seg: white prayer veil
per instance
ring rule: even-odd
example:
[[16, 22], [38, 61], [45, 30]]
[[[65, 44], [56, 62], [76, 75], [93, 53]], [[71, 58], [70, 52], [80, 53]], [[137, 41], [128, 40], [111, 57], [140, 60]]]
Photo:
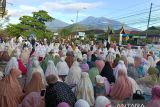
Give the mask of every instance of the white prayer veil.
[[103, 96], [99, 96], [96, 98], [95, 107], [112, 107], [111, 104], [110, 100], [107, 98]]
[[134, 58], [130, 56], [127, 57], [128, 64], [134, 64]]
[[66, 77], [65, 81], [68, 85], [77, 84], [79, 81], [81, 77], [81, 72], [82, 72], [78, 62], [76, 61], [75, 60], [71, 67], [67, 77]]
[[95, 102], [94, 93], [94, 91], [92, 83], [89, 77], [89, 74], [85, 72], [82, 72], [81, 75], [81, 79], [79, 81], [75, 90], [75, 93], [77, 97], [77, 99], [82, 99], [86, 100], [89, 104], [91, 106], [93, 106]]
[[155, 67], [156, 65], [156, 64], [152, 56], [149, 56], [148, 58], [148, 62], [149, 62], [151, 67]]
[[84, 99], [79, 99], [75, 104], [75, 106], [73, 107], [90, 107], [90, 106], [87, 101], [83, 100]]
[[16, 57], [12, 57], [9, 62], [8, 62], [6, 67], [5, 68], [5, 73], [4, 71], [5, 76], [10, 74], [11, 69], [15, 68], [18, 69], [19, 67], [18, 66], [18, 62]]
[[66, 62], [65, 63], [65, 58], [63, 57], [61, 57], [60, 62], [58, 62], [56, 66], [58, 71], [58, 75], [68, 75], [69, 69], [69, 68]]
[[117, 80], [118, 76], [118, 73], [120, 69], [124, 69], [124, 71], [127, 75], [127, 69], [124, 63], [124, 61], [120, 60], [118, 63], [118, 64], [114, 70], [114, 75]]
[[133, 78], [129, 77], [128, 77], [132, 85], [132, 89], [133, 93], [136, 93], [136, 90], [141, 90], [139, 86], [135, 80]]
[[31, 65], [28, 72], [27, 73], [26, 84], [28, 84], [32, 77], [32, 74], [35, 72], [40, 72], [41, 74], [42, 80], [44, 84], [48, 84], [47, 83], [45, 79], [44, 73], [41, 67], [37, 58], [35, 57], [34, 56], [31, 60], [30, 65], [31, 63]]
[[56, 67], [55, 66], [54, 62], [51, 60], [50, 61], [49, 59], [48, 64], [45, 74], [45, 78], [46, 77], [50, 75], [54, 75], [58, 76], [58, 72]]

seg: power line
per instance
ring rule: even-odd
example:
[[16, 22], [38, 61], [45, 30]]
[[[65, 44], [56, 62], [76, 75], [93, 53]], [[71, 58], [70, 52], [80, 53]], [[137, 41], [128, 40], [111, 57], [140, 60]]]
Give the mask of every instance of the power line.
[[[160, 21], [152, 21], [150, 24], [150, 26], [155, 26], [155, 23], [157, 27], [158, 23], [156, 23]], [[146, 25], [141, 25], [143, 26], [138, 26], [135, 28], [139, 28], [146, 27]], [[159, 23], [159, 25], [160, 25], [160, 24]]]
[[[114, 20], [118, 20], [128, 18], [134, 16], [141, 15], [143, 15], [149, 12], [147, 11], [143, 12], [142, 12], [130, 15], [122, 17], [116, 19]], [[151, 12], [153, 12], [160, 11], [160, 7], [159, 9], [156, 9]]]
[[[147, 1], [149, 0], [145, 0], [142, 2], [136, 3], [127, 7], [123, 8], [118, 8], [120, 9], [113, 10], [110, 12], [108, 13], [117, 13], [118, 10], [118, 12], [124, 10], [129, 10], [134, 11], [130, 9], [134, 9], [135, 11], [135, 7], [141, 6], [147, 4], [148, 2]], [[107, 7], [107, 9], [108, 9], [108, 8]]]
[[[131, 14], [132, 14], [136, 12], [137, 14], [137, 12], [141, 12], [145, 11], [146, 12], [147, 11], [148, 13], [149, 8], [144, 8], [146, 9], [136, 10], [135, 9], [130, 11], [130, 12], [125, 13], [118, 16], [112, 17], [110, 18], [114, 18], [121, 17], [122, 15]], [[152, 7], [156, 9], [158, 7], [160, 7], [160, 6], [154, 6]], [[120, 11], [119, 9], [118, 12]], [[112, 14], [114, 13], [113, 11]], [[116, 13], [117, 13], [117, 12], [116, 11]]]

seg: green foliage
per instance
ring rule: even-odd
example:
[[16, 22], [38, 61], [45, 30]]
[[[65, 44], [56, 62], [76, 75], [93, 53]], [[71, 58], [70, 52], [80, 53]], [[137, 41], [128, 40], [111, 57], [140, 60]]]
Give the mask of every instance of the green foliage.
[[22, 31], [22, 30], [18, 28], [18, 25], [14, 24], [9, 24], [6, 29], [6, 30], [8, 33], [8, 35], [15, 37], [19, 37], [21, 35]]
[[119, 40], [119, 36], [117, 34], [116, 36], [114, 35], [112, 36], [111, 37], [111, 41], [116, 41], [118, 44]]
[[72, 32], [83, 31], [87, 30], [87, 27], [80, 24], [73, 24], [64, 28], [67, 29]]
[[60, 32], [60, 36], [63, 38], [65, 38], [71, 35], [71, 31], [68, 29], [61, 29]]
[[46, 24], [45, 26], [45, 22], [51, 21], [54, 19], [50, 16], [49, 16], [47, 12], [42, 10], [41, 10], [37, 12], [33, 12], [33, 16], [23, 16], [19, 18], [20, 22], [19, 24], [9, 24], [6, 29], [6, 30], [9, 34], [9, 35], [18, 37], [20, 36], [27, 37], [31, 34], [35, 34], [38, 40], [39, 39], [47, 38], [49, 41], [52, 37], [52, 32], [48, 30], [47, 29]]
[[0, 29], [0, 37], [3, 37], [1, 38], [6, 39], [8, 36], [7, 32], [4, 30]]
[[149, 38], [145, 38], [144, 40], [143, 38], [143, 42], [149, 44], [153, 43], [152, 42], [152, 38], [148, 39]]
[[83, 44], [87, 44], [91, 42], [89, 39], [90, 38], [85, 37], [83, 41], [82, 39], [81, 41]]
[[103, 34], [99, 36], [99, 39], [103, 39], [108, 40], [108, 34], [109, 33], [105, 32]]
[[94, 32], [88, 32], [90, 33], [86, 34], [86, 38], [90, 40], [90, 41], [94, 41], [96, 37]]
[[39, 21], [40, 22], [44, 24], [46, 23], [44, 22], [52, 21], [54, 19], [52, 17], [47, 14], [49, 13], [43, 10], [38, 11], [40, 12], [33, 12], [33, 17]]

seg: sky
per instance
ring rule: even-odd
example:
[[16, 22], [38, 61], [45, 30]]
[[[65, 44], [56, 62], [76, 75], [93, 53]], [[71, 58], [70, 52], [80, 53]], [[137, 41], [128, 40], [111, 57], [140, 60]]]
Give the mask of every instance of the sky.
[[[74, 23], [76, 19], [76, 13], [78, 9], [79, 13], [78, 21], [82, 20], [88, 17], [88, 16], [101, 17], [105, 17], [109, 19], [111, 19], [122, 22], [122, 23], [127, 24], [132, 27], [143, 29], [146, 27], [149, 14], [149, 12], [151, 1], [153, 4], [150, 26], [154, 25], [159, 26], [160, 26], [160, 16], [157, 15], [160, 14], [160, 0], [7, 0], [7, 5], [8, 15], [11, 15], [11, 19], [10, 23], [17, 23], [19, 22], [18, 18], [24, 15], [31, 15], [32, 11], [44, 10], [48, 11], [49, 15], [50, 15], [54, 18], [61, 20], [70, 24]], [[74, 19], [74, 22], [70, 21]]]

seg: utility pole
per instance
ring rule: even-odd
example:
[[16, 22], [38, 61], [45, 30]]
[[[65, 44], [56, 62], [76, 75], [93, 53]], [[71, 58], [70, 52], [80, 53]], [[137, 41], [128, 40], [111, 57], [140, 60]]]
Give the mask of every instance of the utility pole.
[[85, 9], [86, 9], [85, 6], [84, 8], [77, 10], [76, 17], [76, 23], [75, 21], [76, 29], [76, 41], [78, 37], [78, 19], [80, 10]]
[[78, 37], [78, 20], [79, 10], [77, 10], [76, 23], [76, 41]]
[[146, 39], [148, 35], [148, 30], [150, 22], [151, 15], [152, 11], [152, 7], [153, 3], [151, 2], [150, 10], [149, 15], [147, 27], [146, 34]]

